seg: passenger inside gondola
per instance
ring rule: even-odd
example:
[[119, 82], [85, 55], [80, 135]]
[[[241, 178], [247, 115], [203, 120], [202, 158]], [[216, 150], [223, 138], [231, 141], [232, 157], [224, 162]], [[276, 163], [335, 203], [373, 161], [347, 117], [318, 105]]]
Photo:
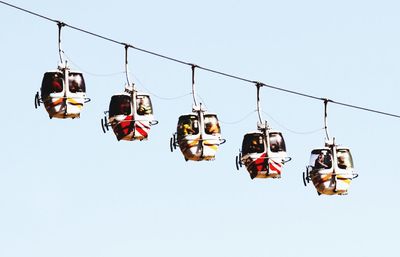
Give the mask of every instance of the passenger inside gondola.
[[62, 81], [61, 81], [57, 79], [53, 80], [53, 81], [51, 85], [52, 87], [52, 92], [61, 92], [62, 90]]
[[178, 128], [177, 130], [178, 136], [184, 136], [196, 134], [199, 132], [198, 129], [198, 125], [197, 116], [181, 116], [178, 123]]
[[263, 153], [264, 151], [263, 136], [259, 134], [247, 134], [244, 139], [243, 142], [242, 147], [242, 151], [243, 155], [251, 153]]
[[137, 107], [137, 114], [142, 115], [148, 115], [152, 113], [151, 107], [149, 103], [149, 100], [146, 96], [146, 98], [143, 96], [139, 96], [141, 97], [137, 97], [138, 104]]
[[327, 169], [331, 168], [332, 164], [331, 157], [330, 153], [328, 153], [320, 152], [317, 157], [314, 164], [314, 169]]
[[340, 169], [346, 169], [353, 168], [352, 161], [350, 153], [347, 149], [339, 149], [337, 152], [337, 160], [338, 164], [337, 164]]
[[253, 139], [250, 146], [250, 151], [253, 152], [257, 152], [257, 153], [261, 152], [262, 146], [256, 139]]
[[41, 92], [42, 96], [47, 96], [52, 93], [59, 93], [63, 91], [63, 85], [62, 74], [57, 72], [48, 72], [44, 74], [44, 75], [41, 88]]
[[51, 84], [52, 89], [52, 93], [53, 92], [57, 93], [62, 92], [63, 88], [62, 83], [63, 85], [63, 82], [61, 78], [60, 78], [58, 74], [54, 74], [53, 80]]
[[277, 152], [284, 151], [282, 152], [286, 151], [286, 147], [283, 138], [280, 133], [271, 133], [269, 134], [270, 144], [270, 150], [273, 152]]
[[118, 115], [130, 115], [131, 113], [131, 105], [130, 96], [126, 95], [113, 95], [110, 102], [109, 112], [109, 116], [112, 117]]
[[342, 155], [337, 157], [338, 163], [338, 167], [341, 169], [346, 169], [347, 167], [345, 160], [345, 157]]
[[85, 87], [83, 78], [81, 74], [79, 73], [70, 73], [69, 80], [69, 90], [71, 93], [84, 92], [85, 92]]
[[187, 122], [183, 123], [182, 127], [183, 135], [191, 135], [195, 133], [194, 129], [192, 127], [191, 122], [189, 119]]
[[217, 120], [215, 116], [206, 116], [204, 117], [205, 127], [205, 132], [206, 134], [215, 135], [220, 133], [220, 128]]
[[120, 108], [119, 113], [121, 115], [129, 115], [130, 113], [131, 106], [130, 99], [128, 97], [124, 97], [121, 102], [119, 108]]

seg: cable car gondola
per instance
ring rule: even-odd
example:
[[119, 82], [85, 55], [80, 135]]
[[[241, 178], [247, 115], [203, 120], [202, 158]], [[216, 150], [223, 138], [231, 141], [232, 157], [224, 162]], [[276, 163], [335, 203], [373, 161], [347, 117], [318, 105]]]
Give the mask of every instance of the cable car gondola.
[[227, 141], [221, 137], [221, 131], [217, 115], [213, 113], [208, 113], [201, 103], [198, 105], [196, 100], [194, 86], [194, 71], [196, 66], [192, 64], [192, 90], [194, 102], [192, 113], [183, 115], [180, 116], [178, 120], [177, 129], [170, 140], [170, 144], [171, 152], [179, 147], [186, 161], [191, 160], [191, 161], [214, 160], [217, 151], [220, 145]]
[[236, 158], [236, 165], [237, 171], [244, 163], [251, 179], [258, 178], [281, 178], [281, 174], [283, 166], [285, 163], [291, 160], [291, 158], [287, 156], [285, 142], [282, 133], [278, 131], [271, 130], [267, 123], [262, 121], [259, 102], [259, 90], [262, 84], [257, 84], [257, 109], [259, 117], [259, 122], [257, 125], [258, 131], [250, 132], [244, 135], [241, 150]]
[[258, 178], [280, 178], [283, 166], [287, 162], [291, 160], [287, 156], [285, 142], [281, 132], [269, 129], [268, 126], [264, 124], [258, 124], [259, 131], [251, 132], [244, 135], [241, 152], [240, 153], [236, 160], [237, 168], [238, 169], [244, 164], [249, 172], [251, 179]]
[[306, 172], [303, 172], [303, 181], [305, 186], [311, 181], [312, 181], [319, 195], [323, 194], [326, 195], [346, 195], [350, 186], [352, 180], [358, 177], [358, 174], [354, 172], [354, 165], [350, 149], [346, 147], [336, 145], [335, 138], [329, 141], [329, 137], [327, 125], [327, 104], [329, 100], [325, 99], [325, 128], [327, 139], [323, 148], [312, 149], [309, 164], [306, 168]]
[[125, 92], [118, 94], [112, 96], [109, 107], [108, 116], [102, 119], [102, 126], [104, 134], [109, 128], [111, 126], [118, 141], [122, 140], [131, 141], [148, 139], [148, 134], [151, 126], [159, 123], [153, 117], [153, 110], [149, 94], [137, 93], [133, 88], [133, 86], [126, 86]]
[[60, 35], [61, 27], [62, 26], [59, 22], [59, 52], [61, 63], [56, 70], [46, 72], [43, 77], [39, 97], [39, 92], [36, 93], [35, 98], [35, 109], [43, 103], [47, 112], [48, 112], [50, 118], [79, 118], [84, 103], [91, 101], [86, 96], [86, 88], [84, 78], [81, 72], [77, 71], [71, 71], [67, 65], [67, 61], [63, 61], [62, 55]]
[[154, 120], [151, 99], [149, 95], [150, 94], [140, 93], [136, 91], [134, 83], [130, 83], [127, 65], [127, 52], [128, 46], [125, 47], [126, 58], [125, 67], [127, 80], [127, 84], [123, 93], [115, 94], [111, 98], [108, 112], [104, 112], [109, 115], [105, 117], [101, 120], [102, 128], [104, 133], [109, 130], [109, 126], [111, 126], [118, 141], [123, 140], [129, 141], [138, 140], [143, 140], [148, 139], [148, 135], [150, 128], [150, 126], [158, 124], [158, 121]]

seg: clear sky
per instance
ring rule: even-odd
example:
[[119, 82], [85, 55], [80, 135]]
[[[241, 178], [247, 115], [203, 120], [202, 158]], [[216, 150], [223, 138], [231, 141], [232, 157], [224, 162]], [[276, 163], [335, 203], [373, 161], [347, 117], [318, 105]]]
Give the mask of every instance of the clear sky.
[[[112, 95], [121, 92], [124, 86], [124, 47], [68, 28], [62, 31], [62, 44], [71, 66], [85, 74], [88, 97], [93, 100], [85, 106], [80, 119], [70, 120], [49, 119], [44, 107], [34, 108], [34, 95], [39, 90], [44, 72], [55, 69], [58, 63], [57, 24], [0, 4], [1, 29], [0, 66], [2, 97], [0, 112], [2, 118], [0, 170], [0, 257], [15, 257], [202, 256], [274, 256], [278, 257], [399, 256], [400, 223], [398, 150], [400, 119], [329, 104], [329, 128], [337, 143], [350, 147], [359, 178], [353, 181], [347, 196], [318, 196], [313, 186], [303, 187], [302, 173], [308, 163], [311, 150], [324, 145], [323, 102], [264, 88], [260, 91], [264, 118], [274, 128], [283, 132], [292, 161], [286, 164], [281, 180], [251, 180], [244, 168], [236, 172], [235, 162], [244, 134], [256, 129], [256, 88], [251, 84], [199, 70], [196, 75], [197, 91], [208, 110], [218, 114], [226, 144], [221, 146], [214, 162], [185, 162], [180, 151], [170, 152], [169, 141], [180, 115], [189, 113], [192, 107], [190, 67], [130, 49], [129, 62], [132, 78], [140, 90], [151, 93], [156, 118], [160, 123], [153, 127], [147, 142], [118, 142], [112, 133], [103, 134], [100, 123]], [[399, 14], [400, 4], [395, 0], [367, 1], [267, 0], [223, 1], [87, 1], [11, 0], [13, 4], [92, 32], [185, 61], [291, 90], [400, 115], [398, 102], [400, 57]]]

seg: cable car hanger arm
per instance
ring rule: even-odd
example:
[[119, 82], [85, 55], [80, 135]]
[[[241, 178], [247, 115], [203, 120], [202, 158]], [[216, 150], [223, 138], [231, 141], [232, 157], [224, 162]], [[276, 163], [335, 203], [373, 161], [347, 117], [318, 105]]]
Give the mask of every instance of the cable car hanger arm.
[[260, 98], [260, 88], [262, 85], [262, 84], [258, 82], [256, 83], [257, 91], [257, 110], [260, 124], [264, 123], [263, 122], [263, 120], [261, 116]]
[[65, 24], [62, 22], [58, 21], [57, 23], [58, 27], [58, 41], [59, 55], [61, 64], [63, 64], [63, 60], [62, 56], [63, 52], [61, 45], [61, 30], [63, 26], [64, 28]]
[[125, 72], [127, 81], [127, 85], [129, 86], [131, 85], [129, 76], [128, 61], [128, 52], [129, 44], [125, 44]]
[[329, 141], [328, 125], [326, 124], [328, 124], [327, 119], [327, 105], [329, 101], [330, 103], [330, 100], [328, 99], [324, 99], [324, 127], [327, 139]]
[[192, 90], [194, 105], [197, 106], [197, 103], [195, 89], [195, 68], [198, 67], [197, 65], [193, 64], [191, 64], [192, 74]]

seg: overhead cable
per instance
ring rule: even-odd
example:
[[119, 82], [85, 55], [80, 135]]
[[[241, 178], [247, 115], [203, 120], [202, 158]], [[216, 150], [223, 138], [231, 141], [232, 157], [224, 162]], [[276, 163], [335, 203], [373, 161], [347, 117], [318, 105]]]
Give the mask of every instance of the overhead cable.
[[261, 86], [288, 93], [316, 100], [324, 101], [328, 101], [333, 104], [341, 105], [347, 107], [374, 113], [388, 116], [396, 118], [400, 118], [400, 115], [390, 113], [376, 110], [368, 108], [340, 102], [325, 98], [323, 98], [295, 91], [290, 90], [275, 86], [270, 85], [257, 81], [238, 76], [213, 69], [205, 67], [171, 57], [158, 53], [134, 46], [134, 45], [122, 42], [87, 30], [74, 26], [68, 24], [60, 21], [17, 6], [11, 4], [0, 0], [0, 3], [46, 20], [56, 23], [59, 26], [67, 27], [90, 35], [99, 38], [116, 44], [123, 45], [127, 48], [131, 48], [154, 56], [175, 62], [193, 67], [194, 66], [199, 69], [234, 79], [242, 81], [253, 84], [255, 86]]

